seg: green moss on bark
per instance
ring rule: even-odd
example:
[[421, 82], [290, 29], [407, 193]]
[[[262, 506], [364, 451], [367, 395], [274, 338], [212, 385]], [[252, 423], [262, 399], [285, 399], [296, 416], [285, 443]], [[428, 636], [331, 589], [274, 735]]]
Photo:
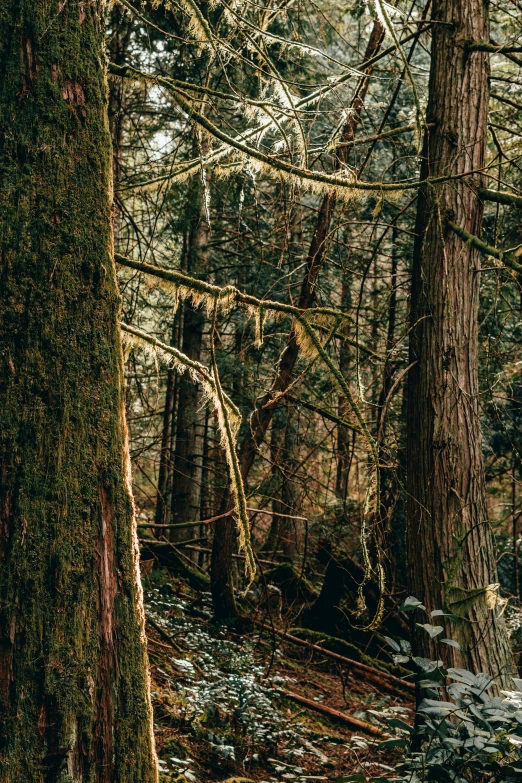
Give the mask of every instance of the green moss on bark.
[[0, 732], [0, 778], [3, 783], [151, 783], [157, 780], [152, 738], [145, 638], [123, 406], [123, 371], [118, 325], [120, 305], [112, 257], [111, 213], [111, 150], [106, 115], [107, 90], [104, 69], [103, 2], [7, 0], [0, 5], [0, 354]]

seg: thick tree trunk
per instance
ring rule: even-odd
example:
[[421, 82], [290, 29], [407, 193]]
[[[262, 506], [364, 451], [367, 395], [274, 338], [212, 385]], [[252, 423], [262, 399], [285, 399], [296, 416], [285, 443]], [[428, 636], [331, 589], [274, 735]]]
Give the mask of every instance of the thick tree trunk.
[[112, 256], [111, 209], [111, 147], [107, 116], [107, 86], [104, 71], [104, 2], [51, 4], [45, 0], [5, 0], [0, 13], [0, 417], [0, 777], [2, 783], [115, 783], [152, 783], [158, 779], [153, 743], [144, 621], [123, 398], [123, 365], [119, 331], [120, 302]]
[[[287, 344], [280, 358], [278, 370], [270, 389], [263, 397], [251, 418], [250, 427], [239, 447], [239, 461], [244, 483], [252, 467], [257, 450], [267, 432], [281, 393], [287, 390], [299, 355], [299, 348], [295, 332], [291, 329]], [[232, 577], [232, 559], [235, 537], [233, 518], [229, 515], [216, 523], [212, 553], [211, 576], [214, 615], [223, 618], [235, 613]], [[325, 195], [321, 204], [315, 229], [308, 254], [306, 269], [297, 306], [303, 310], [313, 306], [315, 299], [315, 288], [320, 270], [326, 254], [331, 222], [337, 202], [337, 195], [332, 191]], [[336, 169], [348, 158], [350, 143], [354, 138], [369, 81], [368, 77], [362, 76], [350, 106], [352, 110], [344, 127], [337, 153]], [[371, 59], [379, 49], [384, 33], [381, 23], [375, 19], [365, 55], [365, 60]], [[222, 512], [231, 506], [230, 497], [225, 497]]]
[[[410, 370], [408, 397], [408, 546], [411, 593], [422, 600], [428, 610], [444, 609], [461, 617], [452, 630], [463, 648], [462, 654], [450, 647], [446, 651], [447, 663], [506, 676], [513, 668], [508, 639], [492, 586], [497, 580], [493, 541], [487, 515], [479, 411], [478, 364], [478, 323], [480, 254], [444, 227], [448, 218], [476, 236], [481, 232], [482, 208], [473, 186], [481, 183], [478, 173], [474, 179], [456, 179], [447, 184], [424, 187], [419, 195], [412, 289], [411, 322], [413, 326], [410, 361], [419, 362]], [[488, 54], [466, 52], [468, 41], [489, 41], [487, 3], [483, 0], [435, 0], [433, 7], [433, 38], [427, 121], [434, 124], [426, 139], [422, 178], [480, 170], [484, 167], [488, 108]], [[435, 653], [425, 634], [418, 636], [417, 645], [426, 655]]]

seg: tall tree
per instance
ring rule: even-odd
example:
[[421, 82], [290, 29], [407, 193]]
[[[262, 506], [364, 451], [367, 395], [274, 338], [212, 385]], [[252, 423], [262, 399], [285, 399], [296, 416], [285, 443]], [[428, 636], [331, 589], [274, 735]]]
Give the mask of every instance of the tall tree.
[[[204, 414], [201, 410], [201, 396], [199, 388], [187, 374], [179, 376], [178, 393], [175, 448], [173, 464], [171, 517], [173, 522], [195, 521], [200, 515], [203, 444]], [[201, 178], [193, 178], [188, 189], [186, 208], [186, 224], [181, 269], [193, 277], [199, 277], [208, 265], [208, 226], [204, 202], [205, 194]], [[201, 309], [196, 309], [188, 303], [183, 303], [182, 352], [192, 360], [199, 361], [201, 357], [205, 316]], [[186, 531], [180, 530], [180, 538], [184, 536]]]
[[[482, 175], [458, 179], [465, 172], [479, 172], [484, 168], [488, 109], [488, 54], [468, 49], [470, 42], [489, 42], [488, 4], [483, 0], [435, 0], [433, 7], [433, 32], [426, 135], [421, 179], [450, 175], [455, 178], [444, 184], [425, 184], [419, 195], [412, 285], [410, 362], [417, 362], [410, 373], [408, 428], [408, 532], [410, 589], [430, 610], [443, 609], [460, 617], [454, 629], [463, 651], [448, 648], [449, 665], [463, 663], [473, 669], [506, 676], [512, 669], [511, 653], [496, 594], [496, 563], [486, 504], [479, 408], [478, 362], [478, 323], [480, 255], [447, 228], [448, 219], [475, 235], [481, 233], [482, 205], [475, 192]], [[421, 638], [418, 645], [429, 653], [430, 642]]]
[[120, 302], [112, 257], [111, 204], [111, 147], [107, 116], [107, 86], [104, 68], [104, 1], [52, 3], [47, 0], [7, 0], [0, 6], [0, 278], [0, 619], [0, 778], [3, 783], [56, 783], [68, 780], [78, 783], [152, 783], [157, 780], [147, 666], [146, 644], [123, 399], [123, 367], [119, 331]]
[[[348, 496], [348, 489], [350, 466], [350, 454], [352, 442], [352, 435], [346, 426], [339, 425], [337, 431], [337, 456], [336, 492], [343, 505], [343, 518], [346, 518], [346, 508]], [[343, 267], [341, 283], [341, 306], [346, 312], [351, 305], [351, 277], [346, 268]], [[339, 369], [347, 380], [352, 352], [347, 341], [341, 341], [339, 352]], [[349, 414], [348, 406], [345, 396], [340, 396], [338, 404], [338, 411], [341, 418], [346, 419]], [[347, 322], [341, 327], [343, 332], [347, 337], [351, 326]]]
[[[256, 407], [251, 419], [250, 427], [240, 445], [239, 458], [242, 477], [245, 482], [251, 470], [257, 451], [269, 428], [273, 413], [279, 402], [279, 398], [288, 388], [300, 353], [296, 330], [291, 328], [287, 344], [279, 360], [278, 369], [270, 388]], [[235, 542], [235, 526], [230, 514], [216, 521], [213, 545], [211, 568], [211, 585], [215, 617], [224, 618], [236, 615], [232, 576], [232, 559]], [[306, 262], [306, 269], [297, 306], [304, 310], [313, 306], [315, 302], [317, 281], [325, 258], [330, 236], [331, 226], [337, 203], [337, 193], [333, 190], [324, 195], [319, 210]], [[350, 145], [354, 139], [369, 84], [369, 74], [364, 74], [359, 79], [336, 151], [335, 170], [337, 171], [347, 162]], [[379, 20], [375, 18], [363, 61], [370, 61], [379, 49], [384, 35], [384, 30]], [[224, 513], [230, 505], [230, 498], [226, 496], [222, 509]]]
[[295, 472], [298, 466], [298, 452], [296, 411], [291, 408], [288, 402], [285, 402], [275, 410], [272, 420], [271, 449], [272, 474], [275, 480], [271, 491], [272, 497], [272, 519], [268, 535], [263, 547], [268, 552], [281, 548], [285, 556], [291, 559], [295, 558], [299, 549], [300, 536], [299, 521], [295, 518], [298, 511], [298, 500], [296, 486]]

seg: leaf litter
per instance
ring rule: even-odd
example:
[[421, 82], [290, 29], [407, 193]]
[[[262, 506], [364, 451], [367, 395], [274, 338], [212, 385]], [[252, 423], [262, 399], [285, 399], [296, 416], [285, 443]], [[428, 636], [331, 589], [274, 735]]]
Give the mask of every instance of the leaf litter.
[[376, 775], [391, 768], [376, 761], [375, 740], [351, 733], [348, 729], [287, 701], [280, 694], [280, 687], [302, 691], [305, 686], [317, 702], [336, 700], [333, 706], [383, 728], [383, 737], [388, 736], [386, 722], [391, 718], [411, 719], [411, 705], [374, 692], [355, 675], [353, 681], [342, 672], [332, 673], [284, 656], [279, 646], [271, 648], [255, 633], [234, 634], [228, 627], [211, 624], [211, 594], [187, 595], [185, 584], [177, 593], [168, 582], [160, 588], [151, 588], [146, 594], [146, 613], [184, 652], [169, 648], [164, 639], [158, 642], [154, 633], [149, 635], [153, 701], [161, 783], [203, 783], [226, 780], [230, 783], [250, 780], [259, 783], [308, 783], [333, 780], [363, 768]]

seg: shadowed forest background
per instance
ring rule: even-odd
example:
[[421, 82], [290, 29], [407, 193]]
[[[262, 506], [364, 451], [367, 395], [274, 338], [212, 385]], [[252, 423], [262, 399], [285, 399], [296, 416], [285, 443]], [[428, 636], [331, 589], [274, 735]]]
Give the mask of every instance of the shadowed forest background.
[[522, 617], [519, 532], [522, 513], [522, 168], [522, 6], [519, 0], [347, 0], [115, 2], [51, 3], [0, 2], [0, 138], [2, 274], [0, 343], [3, 357], [0, 546], [0, 778], [7, 783], [147, 783], [157, 780], [152, 725], [162, 781], [197, 783], [216, 780], [479, 783], [522, 780]]

